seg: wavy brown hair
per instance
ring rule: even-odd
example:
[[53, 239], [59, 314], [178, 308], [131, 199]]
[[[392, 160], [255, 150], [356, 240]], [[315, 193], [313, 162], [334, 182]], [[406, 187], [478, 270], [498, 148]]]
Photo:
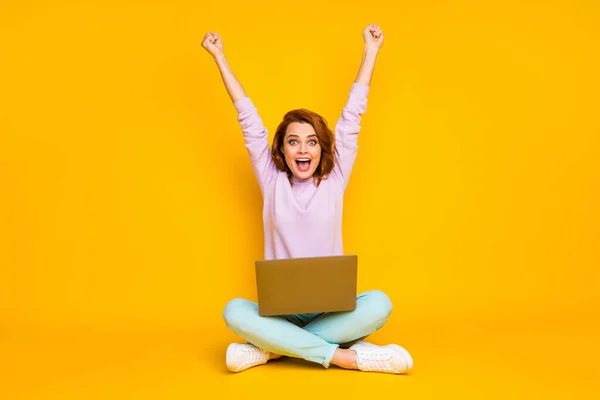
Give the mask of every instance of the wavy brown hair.
[[313, 175], [313, 179], [318, 187], [322, 179], [326, 179], [333, 169], [335, 161], [334, 150], [334, 135], [331, 129], [328, 127], [326, 119], [316, 113], [306, 109], [297, 109], [289, 111], [285, 114], [282, 121], [277, 127], [272, 146], [272, 157], [278, 169], [287, 172], [289, 182], [293, 185], [292, 178], [293, 174], [286, 162], [284, 154], [282, 150], [286, 131], [288, 126], [293, 122], [306, 123], [311, 124], [317, 136], [321, 149], [321, 155], [320, 162]]

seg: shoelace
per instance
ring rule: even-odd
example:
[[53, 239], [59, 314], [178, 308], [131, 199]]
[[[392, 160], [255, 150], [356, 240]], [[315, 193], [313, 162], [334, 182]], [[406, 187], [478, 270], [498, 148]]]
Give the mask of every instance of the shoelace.
[[243, 365], [260, 363], [266, 360], [267, 354], [258, 348], [248, 346], [244, 346], [240, 348], [245, 354], [244, 361]]
[[391, 367], [390, 361], [392, 356], [389, 352], [373, 351], [360, 351], [356, 353], [358, 354], [357, 361], [359, 361], [361, 366], [363, 370], [368, 371], [397, 372]]

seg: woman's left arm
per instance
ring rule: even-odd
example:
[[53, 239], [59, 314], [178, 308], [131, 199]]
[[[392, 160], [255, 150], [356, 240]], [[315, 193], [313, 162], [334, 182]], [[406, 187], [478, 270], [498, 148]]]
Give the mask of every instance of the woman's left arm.
[[361, 115], [366, 112], [367, 98], [375, 62], [377, 54], [383, 43], [383, 34], [379, 26], [372, 24], [364, 29], [363, 33], [365, 44], [361, 65], [357, 77], [352, 85], [346, 105], [343, 109], [335, 127], [335, 156], [337, 163], [334, 167], [333, 175], [339, 175], [343, 183], [343, 189], [347, 186], [356, 157], [358, 148], [358, 134], [360, 130]]
[[371, 24], [363, 30], [363, 35], [365, 44], [362, 61], [355, 82], [366, 86], [370, 86], [375, 63], [377, 55], [383, 44], [384, 36], [379, 25]]

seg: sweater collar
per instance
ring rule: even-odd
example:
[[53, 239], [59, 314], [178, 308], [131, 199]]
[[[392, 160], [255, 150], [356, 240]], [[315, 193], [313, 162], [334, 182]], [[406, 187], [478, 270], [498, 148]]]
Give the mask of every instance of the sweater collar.
[[314, 180], [313, 177], [312, 177], [305, 179], [300, 179], [294, 176], [293, 175], [291, 179], [295, 186], [296, 185], [308, 185], [312, 183], [313, 183]]

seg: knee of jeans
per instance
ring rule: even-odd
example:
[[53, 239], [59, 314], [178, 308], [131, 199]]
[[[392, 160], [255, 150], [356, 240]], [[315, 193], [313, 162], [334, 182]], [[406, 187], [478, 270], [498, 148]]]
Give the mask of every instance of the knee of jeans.
[[227, 325], [232, 328], [238, 328], [243, 325], [244, 321], [250, 316], [249, 309], [248, 305], [249, 301], [245, 299], [241, 298], [236, 298], [229, 301], [225, 307], [222, 315]]
[[367, 292], [368, 298], [368, 308], [371, 315], [377, 320], [382, 321], [386, 321], [389, 317], [391, 313], [392, 309], [392, 303], [388, 295], [382, 291], [378, 290], [375, 290]]

